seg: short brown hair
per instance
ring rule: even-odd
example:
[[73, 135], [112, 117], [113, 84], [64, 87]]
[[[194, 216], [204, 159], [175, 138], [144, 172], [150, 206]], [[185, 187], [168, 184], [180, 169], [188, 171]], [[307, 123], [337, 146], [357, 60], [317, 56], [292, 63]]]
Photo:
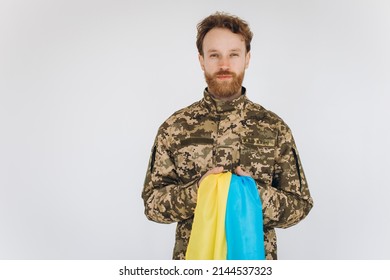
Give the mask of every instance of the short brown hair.
[[199, 54], [203, 56], [203, 42], [204, 38], [209, 31], [214, 28], [225, 28], [236, 34], [240, 34], [245, 41], [246, 51], [249, 52], [251, 47], [250, 45], [253, 35], [251, 31], [247, 22], [243, 20], [236, 16], [221, 12], [217, 12], [202, 20], [197, 26], [197, 38], [196, 43]]

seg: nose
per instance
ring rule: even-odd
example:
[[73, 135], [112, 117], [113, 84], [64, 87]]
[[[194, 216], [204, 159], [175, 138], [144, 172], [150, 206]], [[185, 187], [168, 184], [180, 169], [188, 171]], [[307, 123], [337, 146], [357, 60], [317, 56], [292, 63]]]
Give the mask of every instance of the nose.
[[219, 61], [219, 66], [221, 70], [228, 70], [230, 67], [229, 57], [225, 56], [221, 56], [220, 60]]

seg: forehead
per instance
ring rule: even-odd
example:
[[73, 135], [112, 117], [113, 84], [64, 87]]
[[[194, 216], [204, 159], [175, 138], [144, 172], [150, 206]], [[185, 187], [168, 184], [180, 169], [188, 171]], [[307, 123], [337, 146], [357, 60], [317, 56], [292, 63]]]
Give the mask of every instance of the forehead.
[[245, 50], [245, 43], [244, 39], [241, 34], [236, 34], [225, 28], [212, 28], [205, 36], [203, 42], [203, 48], [205, 52], [212, 51], [210, 50], [224, 51], [233, 49], [238, 50]]

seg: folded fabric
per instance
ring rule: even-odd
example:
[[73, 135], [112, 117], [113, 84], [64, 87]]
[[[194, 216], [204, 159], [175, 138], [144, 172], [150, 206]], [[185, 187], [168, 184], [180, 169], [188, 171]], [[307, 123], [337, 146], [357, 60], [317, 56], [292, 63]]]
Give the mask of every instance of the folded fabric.
[[265, 259], [264, 244], [262, 207], [261, 203], [255, 182], [251, 177], [240, 176], [227, 172], [228, 173], [212, 174], [203, 179], [199, 187], [197, 204], [194, 215], [194, 219], [190, 238], [186, 253], [186, 260], [227, 260], [225, 259], [248, 260]]

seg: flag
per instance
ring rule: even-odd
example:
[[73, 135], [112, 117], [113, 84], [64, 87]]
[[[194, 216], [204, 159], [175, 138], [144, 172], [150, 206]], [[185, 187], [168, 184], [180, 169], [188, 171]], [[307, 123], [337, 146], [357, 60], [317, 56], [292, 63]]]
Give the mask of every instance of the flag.
[[257, 187], [255, 181], [250, 176], [239, 176], [229, 172], [217, 174], [211, 174], [204, 178], [199, 187], [198, 192], [197, 205], [195, 209], [193, 225], [186, 253], [186, 260], [256, 260], [265, 259], [262, 206]]

